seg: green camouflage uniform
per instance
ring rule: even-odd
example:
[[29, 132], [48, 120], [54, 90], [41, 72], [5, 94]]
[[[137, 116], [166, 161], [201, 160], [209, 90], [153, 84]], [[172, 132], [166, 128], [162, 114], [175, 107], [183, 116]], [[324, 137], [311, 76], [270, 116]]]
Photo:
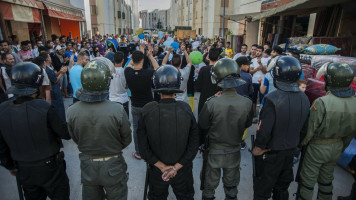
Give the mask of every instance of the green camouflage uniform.
[[226, 195], [226, 199], [237, 199], [237, 189], [240, 179], [240, 161], [241, 157], [240, 152], [240, 145], [245, 128], [248, 128], [252, 123], [253, 114], [252, 105], [252, 101], [244, 97], [237, 94], [236, 91], [223, 91], [221, 96], [209, 99], [205, 104], [199, 116], [199, 124], [202, 129], [209, 129], [208, 133], [210, 146], [206, 170], [205, 178], [204, 190], [202, 195], [204, 199], [210, 199], [214, 198], [215, 190], [219, 185], [221, 174], [221, 168], [223, 172], [222, 180], [224, 185], [224, 190]]
[[301, 180], [299, 199], [312, 200], [314, 186], [318, 181], [318, 199], [327, 200], [332, 200], [332, 185], [334, 168], [338, 159], [340, 158], [341, 154], [349, 144], [356, 132], [356, 97], [351, 97], [341, 98], [334, 95], [329, 91], [326, 96], [318, 98], [310, 108], [310, 115], [308, 123], [308, 130], [306, 136], [302, 142], [302, 146], [308, 145], [307, 147], [300, 174]]

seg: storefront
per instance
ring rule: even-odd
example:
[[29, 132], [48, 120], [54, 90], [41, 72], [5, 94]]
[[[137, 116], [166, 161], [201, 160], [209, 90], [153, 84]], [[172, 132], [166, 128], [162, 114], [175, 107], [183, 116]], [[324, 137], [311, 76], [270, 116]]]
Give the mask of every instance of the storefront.
[[18, 0], [0, 0], [0, 6], [2, 17], [1, 22], [2, 20], [2, 37], [5, 39], [9, 39], [6, 37], [13, 35], [17, 35], [20, 42], [26, 40], [30, 40], [34, 43], [35, 38], [40, 36], [44, 33], [41, 28], [41, 10], [45, 9], [41, 2], [33, 0], [24, 1]]
[[80, 41], [82, 35], [81, 30], [82, 22], [84, 21], [82, 11], [63, 0], [47, 0], [43, 1], [45, 8], [43, 12], [44, 22], [48, 40], [51, 39], [51, 35], [54, 34], [58, 36], [68, 36], [74, 39], [74, 38], [78, 37]]

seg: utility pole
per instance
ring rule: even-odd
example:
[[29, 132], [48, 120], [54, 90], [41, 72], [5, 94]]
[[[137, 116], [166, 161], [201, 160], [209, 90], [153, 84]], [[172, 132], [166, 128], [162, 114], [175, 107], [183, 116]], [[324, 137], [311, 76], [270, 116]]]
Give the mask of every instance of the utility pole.
[[225, 27], [225, 6], [226, 0], [224, 0], [223, 7], [223, 24], [222, 28], [223, 26], [222, 34], [222, 38], [225, 39], [224, 36], [225, 36], [224, 33], [225, 29], [224, 31]]

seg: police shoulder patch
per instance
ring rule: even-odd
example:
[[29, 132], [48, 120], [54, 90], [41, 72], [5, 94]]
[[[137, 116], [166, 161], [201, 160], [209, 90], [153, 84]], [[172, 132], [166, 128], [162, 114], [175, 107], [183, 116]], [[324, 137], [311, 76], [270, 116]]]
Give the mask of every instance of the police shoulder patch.
[[212, 96], [208, 98], [207, 98], [206, 102], [207, 102], [216, 97], [214, 94], [213, 96]]
[[312, 106], [315, 112], [316, 110], [317, 112], [317, 108], [314, 103]]

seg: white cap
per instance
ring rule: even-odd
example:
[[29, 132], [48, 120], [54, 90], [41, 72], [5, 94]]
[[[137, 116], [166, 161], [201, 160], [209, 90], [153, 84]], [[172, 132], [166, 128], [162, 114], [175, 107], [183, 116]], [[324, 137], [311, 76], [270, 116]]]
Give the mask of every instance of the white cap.
[[58, 44], [55, 48], [56, 51], [61, 50], [63, 48], [59, 45]]

